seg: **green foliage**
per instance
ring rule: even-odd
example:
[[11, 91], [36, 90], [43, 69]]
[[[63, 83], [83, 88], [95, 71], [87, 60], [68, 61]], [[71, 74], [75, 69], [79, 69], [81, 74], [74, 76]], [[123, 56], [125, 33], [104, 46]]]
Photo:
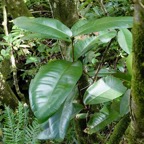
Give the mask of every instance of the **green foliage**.
[[104, 78], [99, 80], [91, 85], [87, 90], [84, 96], [84, 103], [87, 104], [98, 104], [110, 101], [112, 101], [112, 100], [117, 98], [123, 95], [126, 90], [126, 86], [125, 88], [120, 80], [111, 76], [108, 76]]
[[[40, 129], [39, 125], [36, 119], [34, 119], [34, 120], [28, 117], [30, 116], [29, 113], [28, 106], [24, 105], [20, 103], [19, 104], [18, 109], [15, 111], [14, 111], [10, 108], [6, 106], [5, 107], [4, 115], [3, 121], [4, 121], [2, 130], [3, 134], [3, 142], [7, 144], [26, 144], [30, 143], [33, 144], [38, 144], [39, 142], [37, 138], [38, 132], [39, 134]], [[32, 124], [31, 122], [32, 121]]]
[[[67, 56], [63, 55], [64, 51], [63, 50], [64, 46], [58, 43], [62, 52], [61, 53], [63, 60], [52, 60], [40, 68], [34, 79], [31, 82], [29, 89], [29, 96], [31, 107], [40, 124], [42, 131], [37, 138], [42, 139], [53, 139], [61, 142], [65, 136], [71, 119], [73, 118], [83, 109], [81, 105], [83, 100], [85, 106], [89, 105], [90, 109], [93, 109], [93, 105], [98, 104], [97, 112], [93, 111], [87, 112], [90, 114], [84, 113], [83, 118], [89, 118], [85, 132], [91, 134], [99, 131], [108, 125], [117, 120], [124, 115], [128, 113], [128, 109], [123, 107], [125, 101], [128, 104], [127, 98], [131, 93], [125, 93], [127, 89], [125, 86], [129, 83], [131, 78], [124, 73], [124, 65], [125, 59], [120, 58], [128, 55], [124, 51], [131, 53], [131, 45], [132, 40], [130, 31], [125, 28], [132, 28], [132, 17], [107, 17], [99, 19], [89, 20], [80, 20], [70, 29], [59, 21], [54, 19], [38, 18], [31, 18], [21, 17], [14, 20], [14, 22], [19, 28], [32, 32], [25, 37], [38, 38], [49, 38], [59, 40], [63, 40], [70, 43], [70, 45], [66, 47]], [[81, 91], [86, 87], [79, 88], [84, 82], [78, 80], [85, 75], [87, 75], [88, 79], [88, 84], [87, 89], [84, 95], [81, 95]], [[113, 70], [110, 64], [105, 60], [107, 57], [118, 61], [119, 65]], [[28, 59], [26, 63], [37, 62], [37, 58], [35, 56]], [[116, 55], [110, 52], [117, 51], [119, 52], [118, 60]], [[122, 49], [117, 48], [119, 42]], [[113, 40], [118, 36], [118, 42]], [[39, 52], [43, 52], [43, 49], [39, 48]], [[96, 83], [97, 78], [101, 78]], [[127, 82], [124, 87], [123, 82]], [[115, 29], [118, 29], [118, 35], [117, 33]], [[125, 39], [121, 39], [123, 35]], [[121, 45], [122, 42], [125, 45]], [[115, 77], [110, 75], [115, 75]], [[102, 58], [100, 59], [101, 54]]]

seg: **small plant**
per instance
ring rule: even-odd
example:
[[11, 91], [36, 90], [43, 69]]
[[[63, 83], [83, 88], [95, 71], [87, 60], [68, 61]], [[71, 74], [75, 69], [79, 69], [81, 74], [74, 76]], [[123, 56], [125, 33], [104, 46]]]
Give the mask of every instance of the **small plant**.
[[27, 105], [23, 105], [22, 103], [19, 103], [18, 108], [14, 111], [10, 108], [7, 106], [5, 106], [5, 110], [3, 116], [3, 126], [2, 130], [3, 136], [3, 142], [6, 144], [39, 144], [39, 142], [37, 138], [38, 133], [40, 132], [40, 128], [38, 123], [36, 119], [35, 118], [31, 118], [30, 113], [29, 115], [29, 110]]
[[[31, 83], [29, 89], [29, 97], [32, 110], [39, 121], [42, 131], [37, 138], [46, 140], [47, 139], [60, 141], [64, 140], [70, 122], [75, 116], [79, 119], [85, 119], [87, 122], [84, 132], [88, 134], [98, 133], [101, 130], [113, 122], [119, 119], [128, 113], [128, 107], [124, 107], [126, 102], [128, 106], [128, 100], [130, 93], [124, 85], [123, 82], [130, 83], [131, 75], [129, 80], [127, 80], [127, 76], [119, 71], [109, 72], [110, 67], [105, 67], [103, 66], [106, 55], [111, 47], [113, 40], [117, 38], [117, 41], [122, 49], [127, 55], [131, 53], [132, 39], [131, 32], [127, 29], [132, 27], [132, 17], [107, 17], [99, 19], [87, 20], [80, 20], [75, 24], [73, 25], [71, 29], [56, 19], [44, 18], [34, 18], [20, 17], [14, 20], [14, 24], [23, 29], [32, 32], [29, 36], [33, 37], [54, 39], [62, 42], [64, 41], [68, 44], [61, 47], [61, 53], [63, 56], [61, 60], [57, 59], [49, 61], [46, 65], [42, 66]], [[97, 46], [101, 44], [106, 45], [101, 59], [98, 61], [100, 54], [96, 51], [101, 48]], [[93, 70], [90, 75], [90, 70], [85, 68], [88, 63], [93, 64]], [[90, 54], [92, 63], [88, 60], [90, 52], [93, 52], [94, 57]], [[130, 59], [128, 64], [129, 68], [131, 64]], [[103, 77], [98, 75], [103, 74]], [[87, 82], [85, 83], [86, 79], [87, 77]], [[130, 67], [129, 71], [131, 71]]]

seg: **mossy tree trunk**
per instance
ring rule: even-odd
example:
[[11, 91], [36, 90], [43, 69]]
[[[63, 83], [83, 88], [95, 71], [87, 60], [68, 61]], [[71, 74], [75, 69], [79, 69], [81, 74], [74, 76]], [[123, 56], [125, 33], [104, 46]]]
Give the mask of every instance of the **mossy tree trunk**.
[[15, 18], [21, 16], [32, 16], [32, 15], [28, 9], [27, 8], [24, 2], [24, 0], [2, 0], [4, 1], [8, 11], [8, 13], [13, 17], [11, 18]]
[[133, 61], [132, 65], [133, 69], [132, 76], [132, 85], [130, 109], [131, 109], [131, 124], [128, 130], [128, 144], [144, 144], [144, 0], [134, 0], [134, 17], [133, 36]]
[[78, 17], [77, 6], [77, 0], [50, 0], [50, 3], [52, 7], [52, 13], [55, 18], [58, 19], [65, 24], [70, 27], [78, 20], [79, 16]]

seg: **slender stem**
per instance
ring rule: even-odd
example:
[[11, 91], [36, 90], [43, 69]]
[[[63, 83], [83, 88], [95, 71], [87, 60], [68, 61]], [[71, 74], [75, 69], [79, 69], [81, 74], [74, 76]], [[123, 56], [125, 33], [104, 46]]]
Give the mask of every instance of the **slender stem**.
[[72, 42], [72, 59], [74, 63], [74, 37], [71, 38]]
[[[13, 75], [14, 83], [16, 91], [18, 95], [21, 99], [23, 101], [25, 101], [24, 95], [21, 93], [19, 87], [17, 77], [17, 69], [14, 56], [13, 53], [12, 45], [10, 42], [9, 44], [11, 48], [10, 57], [11, 64]], [[9, 36], [7, 25], [7, 14], [6, 9], [4, 4], [3, 7], [3, 24], [2, 22], [4, 29], [5, 35], [8, 36]]]
[[3, 5], [3, 23], [2, 24], [4, 28], [4, 32], [6, 36], [8, 36], [8, 32], [7, 23], [7, 15], [5, 5]]
[[97, 68], [95, 74], [93, 81], [94, 83], [97, 79], [98, 73], [102, 66], [105, 58], [108, 50], [110, 47], [112, 43], [113, 39], [112, 38], [105, 50], [101, 59], [100, 63]]

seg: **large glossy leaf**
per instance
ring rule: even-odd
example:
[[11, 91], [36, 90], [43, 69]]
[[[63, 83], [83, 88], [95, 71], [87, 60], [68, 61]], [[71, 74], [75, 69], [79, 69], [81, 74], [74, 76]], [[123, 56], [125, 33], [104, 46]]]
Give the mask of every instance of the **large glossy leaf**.
[[73, 32], [73, 36], [81, 35], [83, 34], [87, 34], [89, 33], [102, 31], [110, 29], [124, 28], [128, 28], [132, 27], [133, 22], [133, 18], [131, 17], [105, 17], [100, 19], [94, 20], [93, 20], [83, 23], [81, 23], [79, 27], [79, 25], [77, 25], [77, 23], [73, 26], [72, 30]]
[[132, 49], [132, 36], [131, 32], [127, 29], [120, 29], [120, 31], [118, 33], [118, 42], [120, 46], [123, 50], [129, 54], [131, 53]]
[[47, 38], [59, 39], [67, 41], [71, 41], [70, 38], [72, 35], [72, 33], [70, 29], [62, 23], [59, 21], [55, 19], [45, 18], [33, 18], [23, 17], [19, 17], [13, 20], [14, 24], [20, 28], [22, 28], [22, 29], [37, 33], [42, 34], [46, 37], [47, 35]]
[[95, 113], [90, 119], [87, 125], [87, 127], [85, 131], [90, 134], [97, 132], [101, 130], [115, 120], [116, 120], [118, 119], [120, 115], [118, 114], [120, 113], [112, 109], [108, 108], [106, 107], [108, 106], [104, 106], [100, 112], [99, 113]]
[[82, 73], [82, 66], [81, 62], [78, 61], [73, 63], [67, 61], [61, 60], [55, 60], [57, 61], [52, 61], [50, 62], [46, 65], [41, 68], [35, 77], [31, 82], [29, 90], [29, 95], [31, 107], [35, 115], [41, 123], [45, 121], [57, 111], [69, 95], [76, 84]]
[[77, 59], [88, 51], [92, 49], [93, 47], [94, 49], [95, 44], [99, 42], [99, 41], [106, 42], [110, 41], [112, 38], [116, 36], [116, 31], [108, 31], [104, 32], [96, 37], [91, 37], [84, 40], [80, 40], [74, 44], [74, 56], [76, 61]]
[[77, 111], [73, 110], [75, 109], [75, 105], [73, 104], [73, 100], [75, 96], [77, 93], [78, 92], [74, 89], [68, 97], [64, 103], [60, 108], [53, 116], [49, 118], [47, 122], [44, 124], [42, 124], [44, 130], [39, 134], [38, 138], [41, 139], [52, 139], [59, 140], [59, 141], [63, 140], [67, 131], [68, 126], [70, 121], [73, 114], [77, 114], [82, 108], [82, 106], [79, 106], [78, 110], [76, 107]]
[[99, 80], [93, 84], [87, 89], [85, 94], [84, 97], [84, 103], [87, 104], [98, 104], [110, 101], [112, 101], [112, 100], [117, 98], [123, 95], [126, 90], [126, 87], [124, 87], [121, 80], [116, 78], [112, 76], [108, 76]]

